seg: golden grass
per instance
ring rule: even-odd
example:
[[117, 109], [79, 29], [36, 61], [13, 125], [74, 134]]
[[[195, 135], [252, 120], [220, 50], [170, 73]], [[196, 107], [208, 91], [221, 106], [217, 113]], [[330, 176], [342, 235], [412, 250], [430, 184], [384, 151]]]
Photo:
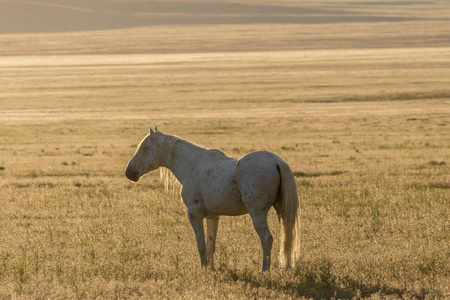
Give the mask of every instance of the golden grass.
[[[71, 33], [50, 50], [32, 40], [36, 52], [19, 47], [1, 48], [0, 69], [0, 299], [131, 298], [211, 299], [370, 298], [444, 298], [450, 296], [449, 189], [450, 140], [448, 133], [449, 122], [450, 44], [412, 46], [379, 48], [339, 47], [318, 50], [266, 47], [259, 41], [245, 51], [219, 50], [220, 38], [212, 39], [212, 51], [197, 52], [195, 47], [180, 38], [176, 43], [177, 53], [146, 53], [148, 44], [91, 51], [87, 45], [78, 47], [75, 38], [81, 33]], [[298, 267], [290, 272], [281, 271], [275, 256], [270, 274], [260, 275], [261, 249], [249, 216], [220, 218], [215, 271], [201, 270], [193, 233], [186, 216], [186, 209], [177, 194], [165, 193], [158, 172], [151, 173], [135, 185], [124, 177], [125, 166], [150, 125], [208, 147], [221, 149], [230, 156], [239, 156], [251, 151], [265, 149], [277, 153], [290, 164], [296, 176], [302, 209], [301, 256]], [[271, 210], [268, 221], [275, 240], [273, 253], [278, 253], [279, 225], [275, 213]], [[275, 36], [285, 29], [288, 37], [295, 39], [292, 25], [261, 27]], [[95, 32], [114, 41], [122, 41], [118, 34], [131, 31]], [[350, 24], [342, 24], [329, 29], [344, 32], [341, 38], [350, 36]], [[199, 33], [212, 38], [218, 27], [205, 25]], [[232, 30], [247, 30], [251, 25], [233, 25]], [[25, 41], [27, 35], [0, 37]]]
[[[448, 293], [448, 207], [449, 117], [447, 89], [446, 49], [432, 49], [338, 51], [237, 54], [70, 57], [13, 58], [0, 60], [3, 70], [2, 111], [0, 166], [2, 208], [1, 212], [0, 293], [2, 297], [47, 298], [144, 297], [219, 298], [360, 297], [442, 297]], [[158, 125], [161, 130], [182, 136], [209, 147], [219, 148], [234, 157], [259, 148], [277, 152], [290, 164], [297, 176], [302, 208], [302, 255], [298, 269], [286, 274], [277, 269], [277, 259], [270, 275], [259, 276], [260, 246], [248, 216], [221, 219], [217, 251], [218, 270], [214, 272], [200, 270], [192, 231], [185, 215], [185, 208], [176, 195], [165, 194], [156, 173], [144, 178], [136, 185], [126, 180], [123, 174], [126, 163], [150, 125]], [[277, 219], [272, 211], [270, 223], [276, 242], [278, 238]]]

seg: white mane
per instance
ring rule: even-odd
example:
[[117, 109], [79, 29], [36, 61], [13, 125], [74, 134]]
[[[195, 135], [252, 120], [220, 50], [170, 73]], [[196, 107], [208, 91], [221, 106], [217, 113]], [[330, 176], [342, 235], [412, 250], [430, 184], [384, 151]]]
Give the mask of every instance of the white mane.
[[181, 193], [182, 184], [181, 186], [181, 184], [176, 178], [170, 170], [164, 167], [160, 167], [160, 181], [164, 186], [164, 190], [169, 193], [170, 190], [173, 196], [177, 192]]

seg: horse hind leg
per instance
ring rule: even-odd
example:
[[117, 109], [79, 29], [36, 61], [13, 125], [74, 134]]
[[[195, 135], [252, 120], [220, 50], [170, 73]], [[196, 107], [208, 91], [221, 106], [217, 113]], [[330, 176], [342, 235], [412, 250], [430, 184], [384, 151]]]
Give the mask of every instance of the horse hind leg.
[[279, 189], [280, 175], [274, 162], [274, 155], [267, 152], [255, 152], [245, 156], [239, 160], [236, 173], [236, 181], [243, 201], [252, 219], [253, 225], [260, 238], [263, 254], [262, 273], [270, 269], [272, 244], [273, 244], [273, 238], [270, 232], [267, 222], [267, 215], [269, 210], [276, 202]]
[[272, 246], [273, 242], [273, 238], [270, 232], [267, 222], [267, 213], [265, 214], [251, 215], [252, 219], [253, 225], [259, 236], [260, 237], [261, 245], [263, 251], [263, 255], [262, 272], [270, 270], [271, 254]]
[[217, 234], [219, 217], [209, 217], [211, 218], [207, 218], [207, 234], [206, 247], [207, 261], [212, 270], [214, 270], [214, 262], [213, 258], [215, 251], [216, 236]]
[[267, 221], [267, 215], [269, 210], [274, 203], [277, 196], [278, 186], [272, 185], [266, 181], [268, 188], [250, 191], [243, 200], [252, 219], [253, 225], [260, 239], [263, 255], [262, 272], [270, 270], [271, 258], [271, 253], [273, 242], [273, 238], [269, 229]]

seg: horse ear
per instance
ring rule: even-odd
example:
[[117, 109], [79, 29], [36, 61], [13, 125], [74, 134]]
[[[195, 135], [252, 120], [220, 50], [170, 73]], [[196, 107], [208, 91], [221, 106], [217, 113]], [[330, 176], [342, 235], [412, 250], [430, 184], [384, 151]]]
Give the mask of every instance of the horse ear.
[[150, 134], [152, 135], [154, 132], [152, 128], [151, 127], [150, 125]]
[[155, 126], [155, 131], [159, 131], [157, 129], [157, 126]]

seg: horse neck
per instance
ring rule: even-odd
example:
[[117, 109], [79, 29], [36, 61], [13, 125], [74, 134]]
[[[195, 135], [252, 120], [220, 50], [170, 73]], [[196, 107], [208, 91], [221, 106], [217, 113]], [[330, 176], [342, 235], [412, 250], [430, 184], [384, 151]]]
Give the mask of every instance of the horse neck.
[[175, 176], [182, 185], [185, 179], [191, 172], [193, 166], [200, 153], [207, 150], [180, 138], [173, 136], [168, 135], [164, 140], [162, 145], [164, 152], [163, 166], [169, 169]]

